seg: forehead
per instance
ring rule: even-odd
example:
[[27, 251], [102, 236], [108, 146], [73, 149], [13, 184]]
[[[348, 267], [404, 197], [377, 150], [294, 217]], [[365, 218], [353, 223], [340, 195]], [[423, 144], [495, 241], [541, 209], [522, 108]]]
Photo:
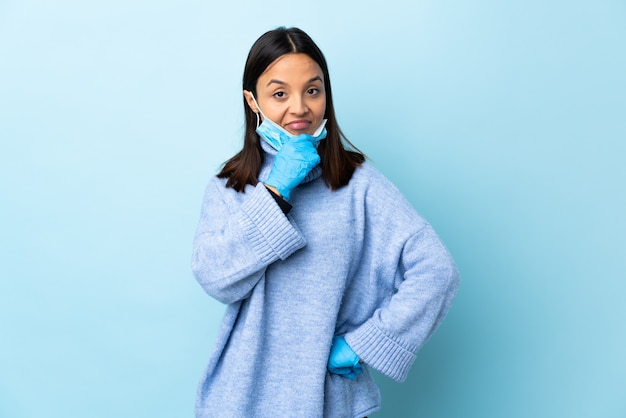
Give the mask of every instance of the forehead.
[[318, 77], [323, 80], [323, 73], [321, 68], [311, 57], [306, 54], [300, 53], [282, 55], [269, 65], [259, 78], [258, 83], [258, 87], [264, 87], [270, 80], [277, 80], [287, 84], [307, 83], [313, 78]]

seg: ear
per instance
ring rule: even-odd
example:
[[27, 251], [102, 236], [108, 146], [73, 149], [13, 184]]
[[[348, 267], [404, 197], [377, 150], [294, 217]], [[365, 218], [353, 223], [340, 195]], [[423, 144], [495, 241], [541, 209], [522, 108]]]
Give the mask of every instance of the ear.
[[244, 97], [248, 105], [254, 113], [259, 113], [259, 110], [256, 104], [252, 94], [251, 92], [247, 90], [243, 90]]

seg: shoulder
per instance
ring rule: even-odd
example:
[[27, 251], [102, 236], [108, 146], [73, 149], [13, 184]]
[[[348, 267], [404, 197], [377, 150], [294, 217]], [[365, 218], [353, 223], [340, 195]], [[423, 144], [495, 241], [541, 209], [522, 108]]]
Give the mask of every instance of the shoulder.
[[360, 166], [356, 168], [351, 181], [358, 187], [381, 189], [389, 190], [389, 193], [395, 194], [396, 193], [400, 193], [396, 186], [388, 179], [375, 167], [366, 161]]
[[372, 215], [383, 220], [389, 225], [393, 224], [401, 228], [405, 228], [410, 225], [412, 230], [423, 228], [427, 223], [421, 216], [398, 188], [374, 166], [366, 162], [356, 169], [351, 182], [352, 186], [358, 194], [362, 194], [367, 211]]
[[402, 204], [409, 204], [405, 197], [395, 184], [393, 183], [375, 167], [369, 163], [365, 163], [357, 168], [353, 176], [354, 186], [360, 188], [367, 190], [368, 195], [373, 194], [380, 199], [387, 200], [397, 200], [402, 202]]
[[254, 191], [255, 187], [251, 185], [246, 185], [243, 192], [238, 192], [231, 187], [227, 187], [228, 178], [220, 178], [213, 174], [208, 180], [204, 193], [204, 205], [224, 205], [227, 207], [234, 207], [238, 206]]
[[214, 175], [209, 178], [204, 191], [205, 199], [222, 199], [222, 195], [227, 191], [226, 183], [228, 179], [216, 177], [218, 175]]

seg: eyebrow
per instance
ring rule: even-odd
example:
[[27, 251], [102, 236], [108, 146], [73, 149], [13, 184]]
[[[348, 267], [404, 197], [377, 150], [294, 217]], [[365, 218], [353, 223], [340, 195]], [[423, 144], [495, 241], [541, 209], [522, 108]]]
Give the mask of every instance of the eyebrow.
[[[266, 87], [267, 87], [274, 83], [275, 84], [284, 85], [288, 84], [283, 81], [275, 79], [271, 79], [267, 84]], [[315, 76], [308, 81], [308, 83], [311, 83], [315, 81], [319, 81], [323, 82], [322, 78], [319, 76]]]

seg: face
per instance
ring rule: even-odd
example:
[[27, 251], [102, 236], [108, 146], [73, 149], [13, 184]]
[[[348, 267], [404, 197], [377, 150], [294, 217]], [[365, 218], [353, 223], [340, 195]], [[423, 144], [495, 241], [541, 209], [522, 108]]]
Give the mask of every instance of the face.
[[[323, 74], [322, 70], [316, 62], [306, 54], [297, 53], [284, 55], [276, 59], [261, 75], [256, 84], [257, 93], [255, 98], [264, 115], [291, 133], [297, 135], [304, 133], [312, 135], [324, 118], [326, 103]], [[250, 92], [244, 91], [247, 103], [254, 112], [258, 112], [258, 108], [252, 99]]]

